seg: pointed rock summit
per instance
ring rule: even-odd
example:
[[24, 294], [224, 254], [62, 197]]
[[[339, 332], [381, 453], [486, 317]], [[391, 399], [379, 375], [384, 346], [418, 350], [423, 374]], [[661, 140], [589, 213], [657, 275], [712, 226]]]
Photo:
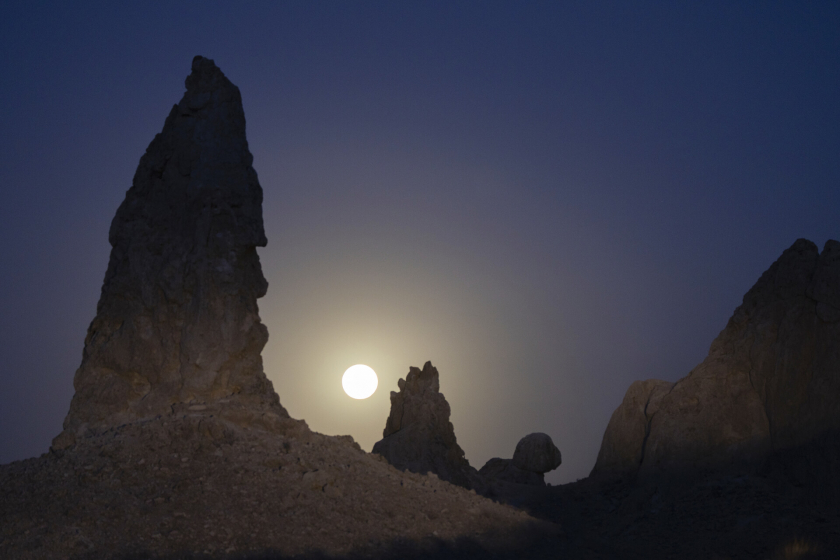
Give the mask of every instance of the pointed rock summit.
[[398, 380], [399, 392], [390, 392], [391, 408], [382, 439], [374, 445], [372, 452], [380, 455], [397, 468], [417, 473], [434, 472], [439, 478], [464, 487], [480, 490], [483, 485], [477, 472], [468, 462], [463, 451], [457, 443], [453, 426], [449, 419], [451, 411], [448, 403], [439, 389], [439, 373], [429, 360], [422, 369], [411, 367], [406, 379]]
[[105, 427], [154, 416], [181, 406], [196, 410], [216, 406], [226, 415], [288, 417], [264, 372], [260, 353], [269, 335], [258, 314], [257, 300], [268, 290], [255, 247], [266, 245], [262, 216], [262, 194], [246, 139], [244, 115], [240, 92], [211, 60], [198, 56], [192, 61], [192, 72], [185, 81], [187, 90], [141, 158], [131, 186], [111, 223], [109, 238], [112, 249], [95, 318], [88, 329], [82, 362], [74, 377], [75, 394], [56, 446], [67, 446], [87, 428]]
[[656, 380], [633, 383], [606, 429], [593, 473], [632, 473], [654, 469], [718, 468], [761, 460], [769, 455], [840, 435], [840, 243], [829, 239], [821, 254], [815, 244], [801, 238], [785, 251], [748, 292], [727, 325], [712, 344], [707, 358], [684, 378], [674, 383]]

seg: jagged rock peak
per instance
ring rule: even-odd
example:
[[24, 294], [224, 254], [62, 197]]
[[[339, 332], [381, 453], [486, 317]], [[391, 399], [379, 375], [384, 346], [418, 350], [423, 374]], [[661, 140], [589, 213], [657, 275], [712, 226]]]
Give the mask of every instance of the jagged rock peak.
[[391, 408], [381, 440], [374, 445], [373, 452], [383, 456], [398, 469], [421, 473], [434, 472], [442, 479], [464, 487], [480, 489], [483, 484], [475, 469], [470, 466], [456, 440], [453, 426], [449, 419], [451, 413], [449, 404], [439, 389], [439, 373], [429, 360], [422, 369], [411, 367], [406, 379], [398, 380], [399, 392], [390, 392]]
[[828, 240], [821, 254], [814, 243], [800, 238], [778, 258], [749, 290], [723, 330], [711, 345], [708, 357], [685, 377], [674, 384], [655, 380], [633, 383], [609, 422], [593, 473], [634, 472], [653, 469], [717, 468], [757, 463], [777, 451], [808, 445], [827, 436], [840, 435], [840, 297], [840, 242]]
[[239, 91], [209, 59], [197, 56], [193, 61], [184, 96], [170, 111], [161, 133], [157, 134], [140, 160], [133, 182], [112, 222], [109, 234], [112, 250], [95, 317], [88, 330], [82, 362], [74, 377], [75, 394], [57, 446], [72, 444], [73, 434], [88, 428], [115, 425], [168, 412], [179, 406], [216, 407], [228, 415], [288, 417], [263, 370], [260, 353], [269, 335], [260, 321], [256, 300], [267, 292], [267, 283], [262, 273], [256, 247], [266, 245], [262, 216], [262, 190], [253, 167], [245, 133], [245, 118]]
[[409, 406], [408, 415], [406, 419], [406, 400], [421, 402], [430, 406], [435, 406], [444, 412], [445, 418], [448, 422], [450, 411], [449, 406], [443, 395], [439, 391], [439, 373], [428, 360], [421, 371], [418, 367], [411, 366], [405, 380], [399, 379], [398, 383], [399, 393], [391, 392], [392, 407], [383, 432], [383, 438], [399, 431], [404, 425], [408, 425], [416, 421], [415, 415], [422, 410], [416, 410]]

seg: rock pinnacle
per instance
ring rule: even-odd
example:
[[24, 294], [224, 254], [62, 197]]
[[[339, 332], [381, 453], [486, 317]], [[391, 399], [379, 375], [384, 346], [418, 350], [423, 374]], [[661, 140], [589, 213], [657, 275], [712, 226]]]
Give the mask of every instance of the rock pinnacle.
[[184, 96], [171, 110], [160, 133], [155, 136], [140, 161], [132, 183], [112, 222], [109, 235], [112, 250], [95, 317], [86, 336], [82, 362], [74, 377], [75, 394], [56, 446], [67, 446], [87, 428], [100, 428], [148, 418], [183, 407], [219, 407], [221, 413], [288, 417], [264, 372], [260, 353], [269, 336], [260, 319], [256, 300], [268, 290], [255, 247], [267, 245], [262, 218], [262, 192], [248, 147], [240, 92], [210, 59], [197, 56], [193, 61]]

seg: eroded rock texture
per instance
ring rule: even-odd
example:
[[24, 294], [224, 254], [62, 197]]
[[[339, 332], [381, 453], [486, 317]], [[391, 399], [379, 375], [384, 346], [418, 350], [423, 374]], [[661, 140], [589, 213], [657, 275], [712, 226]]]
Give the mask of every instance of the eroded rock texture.
[[248, 147], [240, 92], [208, 58], [195, 57], [186, 85], [187, 91], [167, 117], [162, 132], [156, 136], [141, 159], [132, 184], [110, 227], [111, 255], [95, 317], [87, 333], [82, 362], [74, 377], [75, 394], [61, 434], [54, 445], [65, 446], [87, 428], [112, 426], [166, 412], [179, 402], [198, 407], [218, 405], [224, 412], [288, 417], [263, 370], [260, 353], [269, 335], [258, 314], [257, 299], [266, 293], [267, 286], [255, 247], [266, 245], [262, 216], [262, 192]]
[[653, 380], [634, 383], [609, 422], [593, 473], [614, 472], [634, 472], [638, 470], [725, 466], [750, 462], [840, 432], [840, 242], [829, 240], [820, 254], [815, 244], [802, 238], [787, 249], [748, 292], [723, 331], [712, 344], [708, 357], [686, 377], [674, 384]]
[[419, 473], [433, 472], [440, 478], [463, 487], [480, 489], [482, 484], [476, 470], [470, 466], [463, 451], [457, 443], [450, 417], [450, 407], [444, 396], [439, 390], [439, 372], [427, 361], [422, 370], [412, 366], [406, 378], [398, 380], [399, 393], [391, 391], [391, 410], [381, 440], [374, 445], [373, 452], [383, 456], [387, 461], [399, 469]]

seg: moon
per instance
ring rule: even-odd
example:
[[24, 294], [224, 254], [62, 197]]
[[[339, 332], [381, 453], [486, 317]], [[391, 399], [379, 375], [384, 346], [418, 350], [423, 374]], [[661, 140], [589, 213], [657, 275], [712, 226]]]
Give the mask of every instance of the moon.
[[375, 391], [378, 385], [378, 379], [376, 374], [373, 369], [368, 366], [362, 364], [358, 364], [352, 366], [345, 371], [342, 378], [342, 386], [347, 395], [355, 399], [365, 399], [371, 396]]

